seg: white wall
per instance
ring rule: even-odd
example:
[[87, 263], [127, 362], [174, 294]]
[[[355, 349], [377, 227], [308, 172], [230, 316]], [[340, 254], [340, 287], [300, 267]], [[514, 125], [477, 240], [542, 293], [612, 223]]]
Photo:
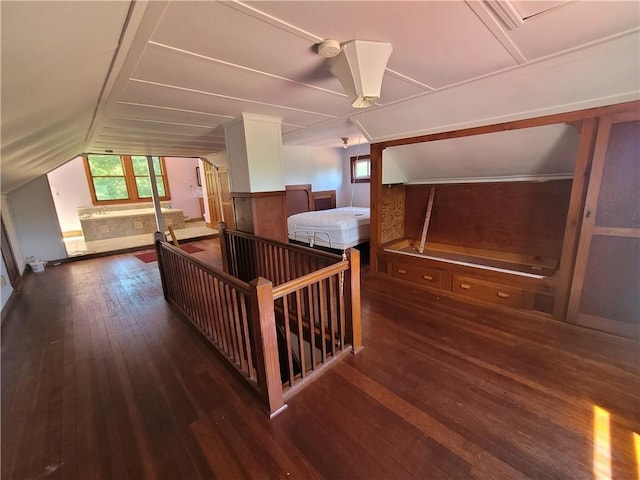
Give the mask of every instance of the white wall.
[[[62, 239], [62, 235], [58, 221], [54, 204], [48, 181], [46, 176], [42, 176], [17, 190], [7, 195], [7, 202], [13, 218], [16, 238], [21, 250], [21, 254], [25, 256], [34, 256], [43, 261], [54, 260], [68, 257]], [[21, 262], [24, 264], [24, 257]]]
[[348, 149], [296, 146], [283, 146], [282, 151], [284, 165], [285, 185], [302, 184], [311, 184], [314, 191], [331, 190], [336, 190], [336, 205], [340, 207], [349, 205], [368, 207], [370, 202], [370, 189], [368, 183], [350, 184], [350, 156], [369, 154], [369, 145], [361, 145], [359, 151], [355, 146]]
[[365, 155], [370, 153], [370, 147], [367, 143], [359, 146], [355, 145], [346, 149], [342, 149], [343, 161], [343, 173], [345, 180], [343, 184], [343, 196], [346, 197], [343, 205], [337, 205], [340, 206], [370, 207], [370, 183], [351, 183], [351, 176], [350, 157], [360, 155]]
[[61, 232], [77, 231], [82, 229], [77, 212], [77, 207], [88, 206], [92, 204], [91, 196], [83, 163], [82, 157], [77, 157], [47, 175], [51, 189], [51, 192], [57, 213]]
[[[350, 184], [350, 166], [349, 157], [357, 154], [356, 146], [349, 149], [299, 146], [290, 146], [284, 145], [282, 149], [282, 155], [284, 171], [284, 185], [311, 184], [314, 191], [331, 190], [336, 190], [336, 206], [350, 206], [353, 191], [354, 206], [369, 206], [369, 184]], [[225, 151], [205, 157], [209, 162], [215, 165], [230, 164]], [[359, 154], [369, 154], [369, 145], [361, 145]], [[234, 176], [233, 165], [229, 165], [231, 176]]]
[[282, 149], [281, 119], [262, 115], [242, 113], [240, 117], [225, 125], [225, 139], [231, 172], [232, 188], [233, 192], [263, 192], [280, 191], [284, 189]]
[[191, 218], [201, 218], [201, 213], [198, 199], [202, 194], [202, 189], [198, 184], [196, 169], [199, 165], [199, 159], [195, 158], [165, 157], [165, 164], [170, 188], [172, 208], [177, 208], [182, 209], [185, 215]]

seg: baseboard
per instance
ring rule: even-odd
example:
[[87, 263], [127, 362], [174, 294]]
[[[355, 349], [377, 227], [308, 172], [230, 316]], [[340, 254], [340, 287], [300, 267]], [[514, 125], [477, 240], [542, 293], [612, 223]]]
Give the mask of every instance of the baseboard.
[[204, 217], [197, 217], [195, 218], [190, 218], [186, 220], [185, 219], [185, 223], [195, 222], [199, 222], [204, 221]]

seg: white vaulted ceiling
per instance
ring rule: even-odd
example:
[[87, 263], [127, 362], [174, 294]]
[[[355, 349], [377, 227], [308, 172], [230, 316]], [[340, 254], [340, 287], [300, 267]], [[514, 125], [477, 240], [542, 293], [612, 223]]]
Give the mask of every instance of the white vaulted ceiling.
[[[2, 192], [8, 192], [50, 171], [83, 152], [191, 156], [201, 156], [224, 150], [224, 125], [244, 111], [282, 118], [283, 144], [340, 147], [342, 137], [350, 137], [350, 142], [383, 140], [640, 99], [640, 4], [635, 1], [416, 1], [340, 1], [228, 2], [206, 1], [144, 2], [62, 1], [30, 2], [1, 1], [1, 140]], [[364, 112], [352, 109], [339, 82], [330, 75], [327, 61], [314, 53], [314, 45], [327, 37], [344, 42], [355, 39], [391, 42], [393, 49], [383, 81], [380, 103]]]

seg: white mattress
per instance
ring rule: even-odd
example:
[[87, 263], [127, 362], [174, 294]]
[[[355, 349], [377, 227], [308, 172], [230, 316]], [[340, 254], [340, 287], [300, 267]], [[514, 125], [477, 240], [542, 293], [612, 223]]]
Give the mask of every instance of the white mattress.
[[359, 207], [344, 207], [334, 209], [299, 213], [288, 217], [288, 235], [290, 239], [309, 244], [312, 247], [317, 245], [340, 250], [352, 247], [369, 240], [370, 232], [370, 209]]

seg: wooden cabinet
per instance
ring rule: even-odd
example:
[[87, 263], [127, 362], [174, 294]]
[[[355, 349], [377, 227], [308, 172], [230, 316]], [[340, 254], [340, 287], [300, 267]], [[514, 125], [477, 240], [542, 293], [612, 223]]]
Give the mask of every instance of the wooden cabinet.
[[396, 279], [434, 288], [442, 288], [449, 289], [450, 281], [450, 276], [443, 271], [418, 265], [400, 262], [392, 262], [391, 271], [391, 276]]
[[532, 305], [532, 295], [521, 288], [515, 287], [511, 285], [507, 285], [485, 281], [469, 277], [454, 275], [452, 283], [452, 293], [486, 302], [518, 308], [530, 309]]
[[640, 338], [640, 114], [635, 113], [612, 115], [600, 119], [586, 199], [567, 316], [570, 322], [624, 336]]
[[[521, 310], [622, 336], [640, 338], [640, 101], [620, 104], [451, 132], [444, 132], [371, 144], [371, 271], [403, 283], [467, 301]], [[391, 185], [382, 185], [383, 152], [388, 148], [546, 125], [565, 123], [574, 126], [579, 137], [573, 178], [525, 182], [423, 184], [419, 182]], [[434, 187], [436, 191], [432, 206], [430, 192]]]

